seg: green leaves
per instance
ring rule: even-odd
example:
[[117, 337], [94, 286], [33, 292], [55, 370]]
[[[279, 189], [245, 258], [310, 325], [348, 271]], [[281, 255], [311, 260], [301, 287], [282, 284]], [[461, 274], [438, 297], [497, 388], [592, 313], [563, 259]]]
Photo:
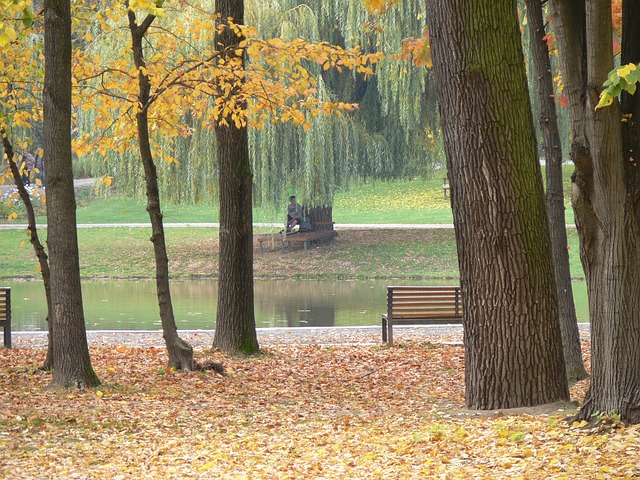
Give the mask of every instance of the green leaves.
[[622, 91], [626, 91], [632, 95], [636, 92], [637, 84], [640, 80], [640, 68], [635, 64], [629, 64], [618, 67], [609, 73], [608, 78], [603, 85], [606, 88], [601, 92], [599, 101], [595, 108], [597, 109], [609, 106], [613, 103], [614, 98], [620, 95]]

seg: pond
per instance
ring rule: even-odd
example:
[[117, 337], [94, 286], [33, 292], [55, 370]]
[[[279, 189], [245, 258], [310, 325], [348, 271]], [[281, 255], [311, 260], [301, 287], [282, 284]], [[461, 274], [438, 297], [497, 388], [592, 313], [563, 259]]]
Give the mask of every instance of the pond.
[[[426, 284], [436, 285], [455, 284], [455, 281], [393, 280], [331, 281], [301, 280], [256, 280], [254, 288], [256, 325], [260, 327], [360, 326], [379, 325], [381, 313], [386, 310], [386, 286]], [[155, 280], [128, 281], [113, 280], [109, 281], [84, 281], [82, 285], [86, 326], [90, 330], [161, 330], [155, 291]], [[172, 281], [171, 290], [177, 326], [181, 330], [214, 329], [218, 287], [216, 281], [207, 280]], [[12, 287], [12, 326], [14, 331], [35, 331], [46, 330], [46, 302], [41, 282], [15, 282], [2, 285]], [[574, 295], [579, 322], [588, 322], [588, 312], [585, 282], [577, 281], [574, 285]]]

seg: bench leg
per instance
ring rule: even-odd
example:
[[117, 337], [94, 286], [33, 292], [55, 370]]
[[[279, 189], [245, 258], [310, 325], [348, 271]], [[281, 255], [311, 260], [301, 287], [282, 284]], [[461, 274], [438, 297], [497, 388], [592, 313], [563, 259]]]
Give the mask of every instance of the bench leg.
[[8, 349], [11, 349], [12, 345], [11, 344], [11, 328], [10, 321], [8, 321], [4, 326], [3, 330], [4, 340], [4, 347]]
[[389, 347], [393, 346], [393, 331], [392, 333], [393, 323], [392, 318], [388, 318], [387, 320], [388, 332], [387, 334], [388, 344]]
[[383, 316], [382, 321], [382, 343], [386, 343], [387, 341], [387, 322], [385, 318]]
[[263, 240], [258, 240], [259, 244], [259, 250], [262, 255], [263, 252]]
[[307, 251], [307, 243], [309, 242], [304, 241], [306, 242], [303, 242], [304, 247], [304, 251]]

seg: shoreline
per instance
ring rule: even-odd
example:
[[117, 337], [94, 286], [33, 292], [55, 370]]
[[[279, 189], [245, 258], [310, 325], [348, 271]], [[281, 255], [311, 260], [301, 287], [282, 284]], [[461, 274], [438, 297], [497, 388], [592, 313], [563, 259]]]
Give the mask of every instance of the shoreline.
[[[261, 346], [294, 345], [310, 345], [333, 346], [339, 345], [368, 346], [382, 345], [381, 334], [381, 326], [345, 326], [343, 327], [291, 327], [257, 328], [258, 341]], [[88, 347], [125, 346], [143, 348], [165, 348], [161, 330], [126, 331], [87, 330]], [[394, 326], [395, 343], [416, 342], [463, 345], [463, 325], [425, 325], [421, 326]], [[12, 336], [13, 348], [47, 349], [47, 331], [13, 331]], [[213, 342], [215, 330], [179, 330], [177, 334], [195, 348], [210, 348]], [[579, 323], [581, 340], [590, 340], [590, 323]]]

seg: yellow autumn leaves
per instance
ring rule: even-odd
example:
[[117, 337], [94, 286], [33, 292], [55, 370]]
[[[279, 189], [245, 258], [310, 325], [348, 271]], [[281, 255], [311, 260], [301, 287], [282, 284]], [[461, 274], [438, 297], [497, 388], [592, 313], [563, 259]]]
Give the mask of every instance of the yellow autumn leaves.
[[[229, 377], [220, 377], [211, 372], [180, 373], [166, 370], [166, 355], [163, 349], [108, 346], [91, 349], [93, 364], [105, 383], [98, 389], [59, 393], [45, 389], [51, 373], [35, 370], [43, 352], [31, 348], [0, 349], [0, 401], [13, 406], [0, 412], [0, 461], [8, 478], [63, 478], [89, 476], [104, 478], [251, 478], [255, 479], [344, 478], [506, 478], [515, 479], [636, 478], [640, 473], [640, 426], [623, 426], [597, 431], [564, 422], [573, 405], [519, 412], [478, 412], [464, 410], [464, 347], [411, 342], [394, 349], [366, 346], [283, 345], [265, 348], [267, 355], [245, 359], [215, 355], [225, 366]], [[583, 381], [573, 387], [572, 396], [581, 398], [589, 381]], [[199, 346], [195, 354], [201, 361], [213, 354]]]
[[[260, 128], [267, 122], [290, 122], [307, 130], [313, 117], [354, 110], [356, 105], [318, 98], [317, 80], [323, 70], [352, 70], [366, 76], [373, 73], [373, 65], [383, 57], [379, 54], [365, 54], [357, 48], [347, 50], [327, 43], [309, 43], [302, 39], [286, 42], [279, 38], [263, 39], [256, 28], [235, 24], [231, 18], [223, 21], [200, 7], [182, 3], [180, 13], [163, 10], [161, 0], [131, 0], [128, 4], [104, 5], [98, 10], [92, 6], [74, 5], [73, 19], [77, 36], [83, 45], [75, 49], [73, 60], [74, 113], [92, 126], [91, 131], [74, 130], [74, 151], [79, 156], [94, 154], [106, 156], [112, 152], [122, 155], [135, 144], [136, 132], [134, 114], [141, 109], [148, 109], [152, 147], [157, 158], [173, 162], [180, 161], [159, 146], [169, 136], [188, 136], [192, 131], [194, 121], [207, 128], [228, 124]], [[40, 25], [36, 25], [29, 40], [17, 40], [20, 35], [19, 20], [28, 4], [24, 1], [0, 0], [3, 10], [14, 14], [14, 24], [0, 24], [0, 33], [13, 43], [0, 54], [0, 64], [9, 67], [0, 69], [0, 101], [3, 105], [0, 121], [10, 133], [13, 128], [28, 131], [41, 117], [42, 62]], [[133, 66], [128, 28], [127, 7], [131, 10], [157, 16], [145, 40], [145, 66], [139, 69]], [[226, 52], [212, 50], [214, 33], [229, 29], [238, 37], [238, 43]], [[138, 75], [146, 76], [151, 85], [151, 97], [148, 105], [139, 105]]]

